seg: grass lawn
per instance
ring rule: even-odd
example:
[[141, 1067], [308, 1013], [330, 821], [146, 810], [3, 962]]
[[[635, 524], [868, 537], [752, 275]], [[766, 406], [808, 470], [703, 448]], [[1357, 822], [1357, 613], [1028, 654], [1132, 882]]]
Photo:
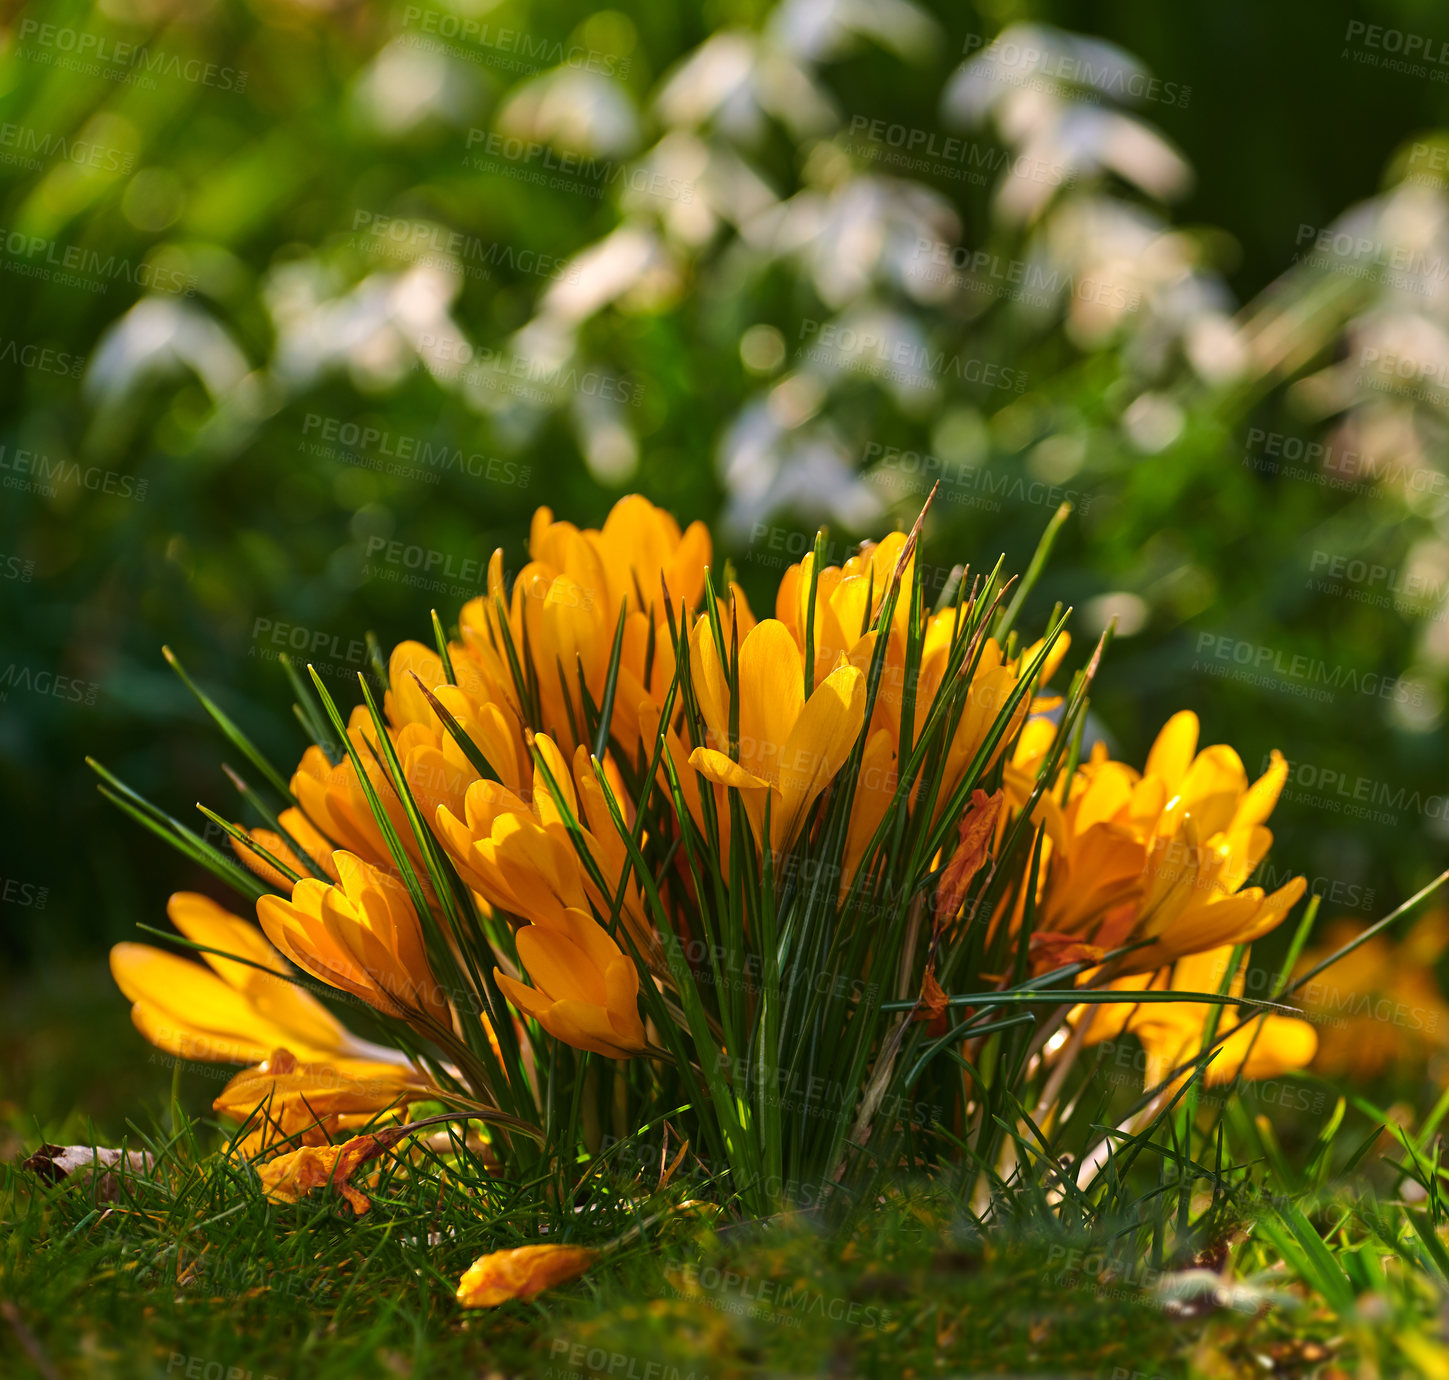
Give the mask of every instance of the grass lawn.
[[[614, 1157], [590, 1176], [578, 1166], [572, 1202], [560, 1205], [557, 1183], [501, 1184], [441, 1137], [430, 1154], [390, 1166], [367, 1189], [374, 1206], [360, 1219], [335, 1195], [317, 1192], [294, 1206], [266, 1202], [253, 1176], [226, 1161], [223, 1132], [200, 1114], [218, 1084], [190, 1068], [177, 1079], [134, 1034], [102, 971], [78, 970], [5, 998], [1, 1046], [7, 1099], [0, 1190], [0, 1374], [241, 1380], [456, 1375], [622, 1376], [642, 1380], [762, 1375], [909, 1376], [994, 1374], [1097, 1377], [1108, 1380], [1161, 1376], [1449, 1376], [1443, 1301], [1448, 1264], [1432, 1146], [1417, 1160], [1351, 1103], [1327, 1140], [1284, 1150], [1268, 1125], [1241, 1116], [1236, 1139], [1259, 1135], [1257, 1162], [1205, 1167], [1188, 1192], [1162, 1155], [1158, 1189], [1115, 1199], [1111, 1215], [1048, 1223], [1043, 1203], [1020, 1202], [1011, 1228], [984, 1243], [967, 1214], [924, 1183], [908, 1183], [840, 1222], [807, 1213], [757, 1223], [679, 1205], [711, 1194], [685, 1167], [661, 1192], [658, 1163]], [[587, 1245], [624, 1240], [579, 1282], [499, 1309], [464, 1312], [453, 1298], [459, 1276], [479, 1253], [537, 1238], [542, 1229]], [[91, 1113], [97, 1142], [147, 1148], [156, 1159], [150, 1175], [45, 1184], [19, 1164], [40, 1142], [85, 1143], [90, 1125], [73, 1104]], [[1366, 1145], [1351, 1178], [1328, 1170]]]

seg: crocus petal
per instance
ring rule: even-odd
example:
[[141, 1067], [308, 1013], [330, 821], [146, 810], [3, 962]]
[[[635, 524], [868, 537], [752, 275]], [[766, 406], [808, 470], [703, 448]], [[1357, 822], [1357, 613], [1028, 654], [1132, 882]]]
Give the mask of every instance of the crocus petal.
[[832, 673], [811, 695], [784, 744], [780, 766], [781, 807], [771, 820], [772, 847], [785, 848], [793, 839], [815, 799], [838, 772], [856, 743], [864, 724], [866, 692], [865, 676], [854, 666], [844, 666]]
[[1183, 710], [1173, 715], [1160, 731], [1149, 752], [1143, 775], [1161, 778], [1167, 786], [1170, 794], [1175, 795], [1194, 758], [1200, 731], [1197, 715], [1190, 711]]
[[458, 1301], [464, 1308], [493, 1307], [515, 1299], [530, 1300], [545, 1290], [578, 1277], [594, 1263], [599, 1253], [584, 1247], [548, 1243], [497, 1251], [479, 1258], [461, 1278], [457, 1292]]

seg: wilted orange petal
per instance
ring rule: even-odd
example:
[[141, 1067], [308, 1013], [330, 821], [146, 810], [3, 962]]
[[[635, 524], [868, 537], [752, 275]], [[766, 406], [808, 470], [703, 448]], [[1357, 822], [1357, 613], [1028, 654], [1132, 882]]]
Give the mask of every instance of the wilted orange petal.
[[538, 1244], [489, 1253], [479, 1258], [462, 1277], [457, 1292], [458, 1301], [464, 1307], [494, 1307], [514, 1299], [531, 1300], [544, 1290], [581, 1276], [599, 1256], [597, 1251], [582, 1247], [560, 1244]]
[[317, 1188], [329, 1185], [340, 1193], [359, 1216], [371, 1210], [370, 1200], [350, 1183], [351, 1174], [395, 1145], [406, 1133], [402, 1127], [352, 1138], [340, 1146], [305, 1146], [256, 1167], [265, 1195], [273, 1202], [294, 1203], [303, 1195]]
[[937, 929], [949, 922], [960, 908], [970, 883], [985, 862], [1003, 798], [1000, 789], [989, 797], [980, 789], [973, 791], [971, 805], [960, 820], [958, 845], [942, 874], [936, 893], [934, 914]]

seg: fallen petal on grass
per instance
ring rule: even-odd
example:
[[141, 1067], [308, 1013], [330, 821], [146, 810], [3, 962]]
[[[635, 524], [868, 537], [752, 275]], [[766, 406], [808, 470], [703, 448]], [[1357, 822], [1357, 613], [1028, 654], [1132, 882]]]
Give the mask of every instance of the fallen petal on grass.
[[457, 1290], [458, 1302], [465, 1308], [494, 1307], [515, 1299], [529, 1301], [546, 1290], [581, 1276], [598, 1258], [599, 1252], [588, 1248], [561, 1244], [536, 1244], [493, 1252], [479, 1258], [463, 1275]]
[[350, 1182], [352, 1174], [396, 1144], [407, 1133], [408, 1127], [357, 1136], [337, 1146], [304, 1146], [255, 1167], [266, 1197], [275, 1203], [296, 1203], [304, 1195], [317, 1188], [330, 1186], [343, 1196], [358, 1216], [370, 1211], [371, 1201]]

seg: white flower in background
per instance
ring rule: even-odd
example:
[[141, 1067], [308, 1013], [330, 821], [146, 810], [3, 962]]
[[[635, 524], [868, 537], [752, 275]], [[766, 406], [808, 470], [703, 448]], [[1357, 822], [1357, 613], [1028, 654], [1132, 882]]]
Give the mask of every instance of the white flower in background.
[[1290, 380], [1289, 395], [1299, 413], [1316, 421], [1336, 418], [1325, 453], [1336, 456], [1336, 478], [1352, 485], [1382, 483], [1413, 511], [1434, 518], [1443, 508], [1442, 455], [1449, 438], [1449, 199], [1441, 178], [1413, 176], [1414, 154], [1403, 169], [1412, 179], [1351, 208], [1327, 227], [1300, 226], [1297, 259], [1242, 325], [1257, 375]]
[[873, 302], [862, 302], [831, 320], [806, 324], [798, 358], [803, 368], [829, 384], [847, 377], [869, 380], [892, 395], [904, 411], [915, 412], [934, 399], [940, 380], [955, 376], [958, 382], [975, 382], [966, 376], [977, 372], [950, 347], [932, 348], [923, 323], [911, 315]]
[[812, 382], [797, 377], [784, 380], [768, 398], [748, 404], [721, 439], [718, 462], [729, 496], [723, 520], [725, 528], [737, 537], [748, 537], [753, 528], [785, 509], [812, 520], [859, 530], [876, 520], [882, 510], [880, 498], [860, 476], [844, 441], [829, 422], [813, 421], [820, 397]]
[[771, 15], [766, 32], [787, 50], [808, 61], [821, 64], [855, 54], [863, 45], [861, 40], [870, 40], [907, 61], [927, 60], [943, 37], [939, 24], [930, 14], [908, 0], [784, 0]]
[[765, 36], [731, 29], [714, 34], [669, 74], [655, 106], [660, 117], [668, 125], [687, 128], [710, 126], [727, 138], [746, 146], [762, 140], [772, 120], [784, 126], [796, 140], [829, 132], [840, 121], [835, 103], [808, 68]]
[[636, 162], [637, 172], [625, 186], [620, 199], [625, 213], [636, 220], [659, 221], [672, 240], [697, 252], [706, 248], [721, 232], [731, 228], [748, 241], [752, 239], [751, 226], [779, 201], [770, 183], [729, 144], [706, 140], [686, 130], [672, 130]]
[[932, 258], [921, 247], [957, 241], [961, 225], [950, 203], [933, 189], [909, 182], [866, 175], [843, 181], [830, 192], [807, 189], [755, 221], [749, 237], [757, 248], [767, 244], [776, 256], [795, 255], [807, 270], [823, 302], [836, 310], [857, 299], [880, 283], [892, 285], [925, 302], [940, 297], [939, 276], [932, 273]]
[[292, 390], [308, 387], [329, 370], [346, 370], [363, 392], [395, 386], [419, 361], [441, 382], [455, 376], [473, 352], [449, 310], [459, 288], [459, 276], [429, 265], [415, 265], [402, 273], [374, 273], [350, 289], [344, 289], [332, 271], [313, 259], [282, 266], [269, 277], [262, 292], [278, 336], [272, 368]]
[[538, 316], [573, 325], [586, 321], [606, 306], [620, 303], [652, 280], [675, 281], [677, 274], [669, 253], [653, 233], [639, 226], [624, 225], [573, 258], [543, 294]]
[[385, 46], [358, 79], [353, 101], [358, 116], [388, 137], [398, 138], [432, 117], [454, 125], [463, 123], [477, 111], [481, 97], [477, 70], [443, 54], [412, 46], [399, 39]]
[[88, 397], [102, 406], [117, 403], [151, 380], [172, 378], [188, 370], [201, 382], [214, 402], [229, 394], [249, 373], [250, 363], [225, 328], [201, 307], [174, 297], [154, 296], [141, 299], [105, 331], [92, 355], [82, 389]]
[[[1042, 214], [1062, 185], [1091, 181], [1112, 172], [1159, 201], [1173, 200], [1190, 188], [1191, 168], [1161, 135], [1136, 117], [1101, 105], [1104, 94], [1131, 93], [1146, 75], [1138, 62], [1113, 45], [1033, 25], [1009, 27], [983, 51], [965, 62], [948, 84], [941, 104], [947, 120], [961, 127], [993, 124], [1018, 157], [1013, 172], [1002, 180], [994, 201], [997, 214], [1009, 224], [1029, 223]], [[1091, 78], [1075, 82], [1058, 74], [1065, 72]]]
[[617, 486], [627, 483], [637, 468], [639, 457], [638, 440], [628, 422], [626, 410], [617, 399], [595, 391], [581, 390], [574, 394], [571, 416], [576, 440], [590, 471], [600, 483]]
[[626, 156], [636, 149], [640, 134], [638, 115], [625, 88], [604, 74], [564, 65], [531, 79], [510, 92], [496, 119], [500, 132], [583, 155], [612, 158]]
[[1106, 40], [1031, 23], [1017, 23], [1005, 29], [960, 68], [946, 89], [944, 104], [966, 123], [978, 123], [1010, 103], [1020, 91], [1045, 91], [1088, 101], [1106, 96], [1130, 98], [1149, 76], [1140, 62], [1128, 52]]

